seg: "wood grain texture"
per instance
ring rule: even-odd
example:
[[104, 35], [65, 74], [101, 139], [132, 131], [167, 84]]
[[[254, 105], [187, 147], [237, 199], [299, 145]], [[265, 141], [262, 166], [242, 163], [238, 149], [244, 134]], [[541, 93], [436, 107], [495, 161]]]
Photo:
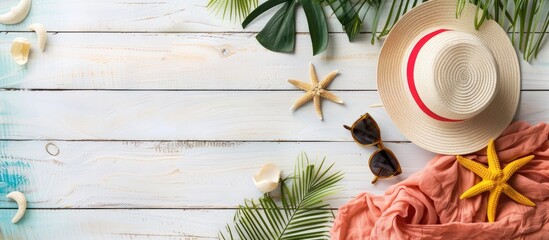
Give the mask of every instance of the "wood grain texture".
[[115, 210], [111, 209], [105, 210], [90, 209], [84, 210], [28, 210], [24, 218], [17, 224], [11, 224], [10, 219], [15, 210], [5, 210], [0, 210], [0, 239], [11, 240], [37, 240], [66, 239], [93, 240], [100, 239], [104, 240], [115, 239], [134, 239], [138, 240], [151, 239], [169, 239], [190, 240], [217, 239], [217, 234], [219, 230], [224, 228], [225, 224], [232, 221], [234, 210], [179, 210], [175, 209], [163, 210]]
[[[258, 32], [263, 28], [273, 14], [280, 7], [275, 7], [258, 18], [244, 30], [241, 26], [241, 20], [222, 20], [221, 15], [217, 15], [206, 8], [208, 0], [164, 0], [158, 1], [136, 0], [100, 0], [96, 1], [74, 0], [69, 1], [63, 0], [41, 0], [33, 2], [30, 13], [26, 19], [19, 24], [11, 25], [0, 25], [0, 31], [28, 31], [27, 26], [35, 22], [43, 23], [50, 32], [182, 32]], [[329, 7], [325, 7], [325, 15], [329, 17], [327, 22], [330, 32], [343, 32], [343, 28]], [[309, 32], [304, 12], [300, 9], [296, 13], [296, 31], [301, 32]], [[382, 3], [386, 5], [382, 10], [377, 30], [381, 32], [393, 1], [389, 0]], [[375, 13], [372, 9], [364, 18], [363, 32], [371, 32], [371, 23]], [[6, 12], [20, 0], [5, 0], [0, 2], [0, 12]], [[410, 6], [415, 1], [407, 1]], [[267, 0], [259, 0], [260, 4]]]
[[[237, 32], [243, 31], [239, 21], [222, 20], [220, 16], [213, 14], [206, 7], [208, 0], [163, 0], [159, 1], [137, 0], [100, 0], [96, 1], [74, 0], [41, 0], [34, 1], [28, 17], [21, 23], [14, 25], [0, 25], [0, 31], [27, 31], [27, 26], [34, 22], [43, 23], [49, 31], [71, 31], [116, 32]], [[275, 7], [256, 20], [245, 31], [259, 32], [273, 14], [279, 7]], [[300, 32], [308, 32], [305, 13], [301, 9], [296, 12], [296, 30]], [[342, 32], [342, 27], [327, 6], [326, 15], [330, 16], [328, 21], [329, 29], [334, 32]], [[5, 0], [0, 2], [0, 11], [6, 11], [16, 4], [18, 0]], [[364, 19], [369, 22], [373, 15], [373, 11]], [[369, 27], [365, 27], [363, 31], [369, 31]], [[388, 8], [382, 14], [387, 15]], [[390, 7], [391, 2], [385, 3]]]
[[[289, 108], [295, 100], [302, 96], [303, 91], [253, 91], [249, 92], [201, 91], [53, 91], [2, 91], [0, 101], [0, 135], [2, 139], [53, 139], [76, 140], [82, 139], [99, 140], [232, 140], [275, 141], [352, 141], [351, 136], [341, 125], [351, 124], [362, 114], [369, 112], [376, 118], [382, 130], [383, 139], [387, 141], [407, 141], [393, 124], [383, 108], [369, 108], [370, 105], [381, 102], [376, 91], [333, 92], [345, 101], [344, 105], [323, 101], [324, 121], [319, 121], [310, 102], [292, 113]], [[543, 103], [549, 98], [549, 91], [523, 91], [518, 115], [518, 119], [535, 123], [548, 120], [549, 106]]]
[[[11, 33], [0, 36], [0, 47], [6, 54], [0, 54], [0, 87], [23, 89], [98, 89], [155, 90], [159, 89], [198, 90], [272, 90], [295, 89], [285, 80], [296, 79], [308, 81], [308, 62], [315, 63], [320, 77], [335, 69], [340, 70], [340, 74], [329, 88], [335, 90], [375, 90], [377, 62], [381, 44], [371, 45], [368, 40], [371, 34], [361, 34], [357, 42], [349, 43], [345, 34], [331, 34], [328, 50], [316, 56], [312, 56], [310, 39], [308, 35], [298, 34], [295, 54], [284, 54], [270, 52], [258, 44], [252, 33], [208, 34], [172, 34], [72, 33], [50, 34], [46, 52], [39, 52], [36, 47], [31, 53], [30, 60], [27, 66], [20, 67], [14, 63], [8, 53], [12, 42], [17, 37], [26, 37], [34, 44], [35, 34], [27, 33]], [[521, 60], [522, 72], [522, 89], [549, 90], [549, 82], [546, 74], [549, 70], [549, 50], [545, 49], [540, 54], [539, 58], [530, 64]]]
[[[1, 141], [0, 161], [4, 174], [20, 175], [21, 181], [16, 184], [0, 189], [0, 195], [10, 191], [17, 190], [25, 192], [30, 208], [234, 208], [246, 198], [257, 198], [263, 195], [253, 186], [252, 177], [264, 163], [273, 162], [281, 168], [285, 177], [291, 174], [298, 155], [302, 152], [308, 153], [311, 162], [318, 161], [325, 157], [328, 163], [335, 163], [334, 171], [341, 170], [346, 174], [340, 185], [345, 188], [328, 200], [332, 207], [338, 207], [365, 190], [380, 195], [391, 185], [406, 178], [423, 167], [434, 155], [410, 143], [387, 143], [386, 146], [394, 151], [401, 163], [403, 174], [396, 178], [380, 181], [375, 186], [370, 183], [373, 176], [368, 166], [368, 157], [377, 149], [361, 147], [353, 142], [281, 142], [192, 142], [164, 141], [142, 142], [32, 141]], [[16, 204], [0, 198], [0, 207], [9, 208], [16, 208]]]
[[[27, 194], [30, 209], [21, 223], [10, 224], [17, 205], [0, 198], [0, 239], [216, 239], [217, 231], [233, 218], [234, 208], [245, 198], [256, 198], [262, 195], [253, 185], [251, 178], [265, 162], [273, 162], [282, 168], [285, 176], [292, 171], [297, 155], [305, 151], [313, 161], [326, 156], [328, 162], [335, 162], [335, 169], [345, 172], [342, 191], [327, 201], [337, 208], [363, 191], [381, 195], [390, 186], [421, 170], [434, 155], [408, 142], [398, 131], [382, 108], [370, 109], [369, 105], [381, 102], [376, 91], [375, 75], [381, 42], [370, 45], [371, 34], [362, 33], [356, 42], [349, 43], [334, 15], [329, 17], [330, 45], [325, 52], [313, 57], [305, 17], [301, 9], [297, 13], [297, 42], [295, 55], [269, 52], [257, 43], [255, 35], [270, 18], [272, 10], [243, 30], [237, 22], [223, 21], [209, 13], [206, 0], [169, 0], [155, 1], [133, 0], [34, 0], [29, 17], [17, 25], [0, 25], [0, 63], [0, 145], [0, 196], [15, 189]], [[354, 143], [342, 124], [349, 124], [365, 112], [370, 112], [380, 124], [383, 138], [400, 160], [404, 173], [399, 177], [370, 184], [373, 176], [366, 163], [374, 148], [364, 148]], [[549, 51], [547, 46], [532, 63], [521, 62], [523, 93], [517, 118], [533, 123], [549, 120], [549, 80]], [[323, 101], [325, 121], [319, 122], [310, 103], [292, 114], [287, 108], [302, 94], [285, 81], [290, 78], [308, 81], [308, 62], [314, 62], [320, 77], [337, 68], [341, 72], [330, 88], [346, 102], [345, 106]], [[35, 46], [37, 37], [26, 29], [33, 22], [43, 23], [50, 33], [45, 53], [33, 48], [28, 65], [20, 67], [13, 63], [8, 51], [14, 38], [25, 37]], [[0, 12], [4, 12], [20, 0], [0, 1]]]

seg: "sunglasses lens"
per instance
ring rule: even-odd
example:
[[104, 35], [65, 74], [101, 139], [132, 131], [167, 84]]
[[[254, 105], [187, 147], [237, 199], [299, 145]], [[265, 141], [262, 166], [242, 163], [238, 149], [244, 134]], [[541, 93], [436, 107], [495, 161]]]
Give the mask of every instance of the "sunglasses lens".
[[389, 177], [394, 175], [398, 175], [397, 171], [399, 164], [396, 158], [393, 153], [387, 150], [383, 149], [373, 155], [370, 163], [370, 167], [373, 173], [380, 177]]
[[369, 117], [363, 118], [357, 122], [352, 130], [352, 133], [358, 142], [365, 145], [373, 144], [379, 141], [380, 139], [380, 132], [375, 122], [372, 118], [368, 116]]

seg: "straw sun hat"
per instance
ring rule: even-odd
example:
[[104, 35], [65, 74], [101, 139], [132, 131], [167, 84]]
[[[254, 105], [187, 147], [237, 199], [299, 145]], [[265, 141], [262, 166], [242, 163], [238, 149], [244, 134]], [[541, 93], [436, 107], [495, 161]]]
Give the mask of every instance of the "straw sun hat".
[[378, 89], [384, 106], [389, 115], [404, 136], [422, 148], [436, 153], [447, 154], [464, 154], [474, 152], [485, 147], [490, 138], [496, 138], [511, 122], [517, 109], [520, 93], [520, 70], [517, 55], [505, 31], [494, 20], [485, 21], [478, 31], [474, 29], [474, 18], [476, 6], [467, 3], [460, 18], [456, 18], [456, 0], [431, 0], [416, 7], [402, 17], [393, 28], [384, 43], [379, 57], [377, 79]]

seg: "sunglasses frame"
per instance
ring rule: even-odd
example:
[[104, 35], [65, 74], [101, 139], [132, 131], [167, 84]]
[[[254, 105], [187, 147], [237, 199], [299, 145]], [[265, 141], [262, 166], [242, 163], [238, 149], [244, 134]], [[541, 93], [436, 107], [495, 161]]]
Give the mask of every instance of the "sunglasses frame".
[[[371, 154], [370, 159], [369, 157], [368, 165], [371, 171], [374, 175], [374, 178], [371, 183], [374, 184], [380, 179], [385, 179], [394, 177], [402, 173], [401, 167], [398, 159], [391, 150], [385, 147], [382, 142], [380, 129], [377, 123], [369, 113], [366, 113], [354, 122], [351, 127], [344, 125], [344, 128], [350, 131], [353, 138], [356, 143], [362, 146], [377, 146], [378, 150]], [[384, 168], [380, 168], [379, 172], [375, 173], [371, 165], [373, 157], [381, 151], [385, 151], [391, 155], [395, 159], [397, 164], [397, 168], [395, 172], [391, 175], [387, 176], [380, 176], [381, 170]], [[369, 118], [374, 125], [377, 131], [379, 138], [378, 140], [370, 144], [364, 144], [359, 141], [353, 132], [353, 130], [358, 123], [363, 120]]]

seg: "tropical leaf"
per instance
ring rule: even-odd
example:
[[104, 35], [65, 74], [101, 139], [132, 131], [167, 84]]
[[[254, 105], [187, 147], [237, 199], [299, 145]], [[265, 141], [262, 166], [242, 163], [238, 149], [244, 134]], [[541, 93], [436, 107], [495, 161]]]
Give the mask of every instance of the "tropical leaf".
[[295, 12], [299, 3], [302, 6], [307, 18], [313, 49], [313, 54], [315, 55], [323, 51], [327, 48], [329, 39], [327, 22], [322, 6], [313, 2], [313, 0], [268, 0], [250, 13], [242, 23], [244, 29], [254, 20], [266, 11], [276, 6], [284, 3], [283, 7], [276, 12], [265, 26], [256, 37], [259, 42], [266, 48], [272, 51], [289, 53], [294, 51], [295, 45]]
[[262, 46], [272, 51], [289, 53], [294, 51], [295, 45], [295, 12], [297, 3], [293, 0], [289, 0], [284, 3], [283, 7], [276, 12], [261, 31], [257, 34], [256, 38]]
[[[324, 159], [318, 167], [310, 163], [304, 153], [297, 160], [293, 176], [281, 181], [281, 192], [279, 202], [267, 194], [257, 200], [245, 200], [244, 204], [239, 206], [235, 214], [233, 226], [227, 225], [225, 232], [220, 232], [219, 239], [255, 239], [259, 240], [270, 239], [287, 240], [310, 239], [329, 239], [329, 230], [335, 217], [328, 204], [324, 203], [324, 199], [339, 190], [337, 184], [343, 177], [342, 172], [330, 173], [332, 166], [324, 167]], [[292, 186], [287, 186], [290, 181]]]
[[[456, 17], [460, 16], [467, 2], [473, 3], [477, 6], [477, 10], [475, 14], [475, 27], [478, 29], [487, 19], [492, 19], [505, 28], [506, 26], [512, 33], [512, 40], [515, 45], [523, 54], [525, 60], [529, 61], [537, 56], [542, 46], [544, 37], [549, 26], [549, 5], [546, 0], [516, 0], [512, 1], [506, 0], [456, 0]], [[334, 6], [341, 6], [336, 8], [332, 7], [335, 15], [343, 26], [347, 26], [350, 19], [364, 19], [367, 13], [371, 8], [375, 9], [376, 13], [371, 22], [371, 28], [374, 36], [378, 39], [387, 35], [394, 25], [402, 15], [425, 0], [393, 0], [390, 6], [384, 25], [381, 31], [377, 31], [378, 22], [381, 22], [379, 12], [388, 4], [389, 0], [320, 0]], [[356, 33], [361, 31], [362, 26], [360, 24], [359, 29], [354, 29]], [[518, 35], [518, 42], [514, 41]], [[372, 45], [375, 39], [372, 37]]]
[[[546, 0], [516, 0], [512, 1], [506, 0], [470, 0], [470, 2], [477, 5], [477, 11], [475, 15], [475, 27], [478, 29], [486, 19], [492, 19], [496, 21], [503, 27], [507, 27], [513, 33], [511, 38], [517, 49], [521, 51], [525, 60], [529, 61], [536, 57], [540, 50], [549, 24], [549, 5]], [[458, 8], [457, 15], [463, 10]], [[464, 0], [460, 0], [460, 5], [463, 4]], [[515, 40], [518, 35], [518, 42]]]
[[[329, 4], [340, 22], [344, 27], [348, 26], [351, 21], [354, 23], [353, 36], [345, 29], [351, 41], [362, 29], [362, 25], [367, 14], [372, 10], [374, 13], [370, 26], [373, 33], [372, 44], [375, 43], [375, 39], [378, 39], [388, 34], [392, 27], [398, 20], [403, 15], [419, 3], [426, 1], [427, 0], [396, 0], [392, 1], [384, 0], [320, 0]], [[382, 10], [390, 3], [387, 2], [391, 2], [389, 11], [382, 29], [380, 32], [377, 31], [380, 20]]]
[[241, 19], [245, 17], [249, 14], [250, 10], [256, 7], [258, 3], [258, 0], [209, 0], [208, 5], [207, 3], [207, 8], [211, 9], [216, 15], [222, 13], [222, 18], [230, 17], [228, 19]]
[[306, 15], [310, 34], [311, 40], [313, 47], [313, 56], [323, 51], [327, 48], [328, 44], [329, 35], [328, 34], [328, 28], [325, 15], [322, 7], [320, 4], [314, 3], [310, 0], [299, 0], [299, 2], [302, 6]]
[[[322, 36], [325, 36], [324, 27], [325, 20], [320, 20], [321, 15], [318, 7], [312, 7], [312, 3], [324, 3], [329, 5], [351, 41], [361, 32], [368, 12], [373, 11], [373, 19], [368, 22], [372, 30], [372, 44], [378, 39], [387, 35], [402, 15], [425, 0], [277, 0], [268, 0], [249, 15], [243, 23], [244, 27], [255, 18], [267, 10], [281, 3], [285, 3], [285, 7], [277, 12], [265, 27], [258, 39], [268, 49], [279, 52], [293, 52], [296, 38], [289, 35], [295, 35], [295, 15], [296, 1], [307, 5], [306, 13], [313, 43], [313, 52], [317, 54], [325, 49], [323, 44], [327, 44]], [[467, 2], [477, 5], [474, 24], [477, 29], [487, 20], [492, 19], [511, 32], [511, 39], [518, 50], [522, 52], [525, 60], [529, 61], [537, 56], [542, 48], [549, 25], [549, 5], [546, 0], [456, 0], [456, 17], [459, 17]], [[224, 16], [228, 11], [230, 16], [246, 15], [257, 0], [210, 0], [208, 7], [216, 6], [217, 12], [223, 10]], [[378, 32], [378, 24], [384, 20], [383, 28]], [[391, 5], [386, 15], [380, 13]], [[379, 19], [384, 15], [386, 19]]]
[[255, 9], [246, 17], [242, 23], [242, 28], [246, 28], [248, 24], [252, 22], [256, 18], [262, 14], [266, 11], [280, 4], [288, 2], [288, 0], [269, 0], [259, 6]]
[[349, 41], [351, 41], [359, 34], [362, 29], [362, 22], [358, 15], [355, 11], [349, 0], [339, 1], [341, 0], [324, 0], [327, 2], [342, 25], [347, 34]]

